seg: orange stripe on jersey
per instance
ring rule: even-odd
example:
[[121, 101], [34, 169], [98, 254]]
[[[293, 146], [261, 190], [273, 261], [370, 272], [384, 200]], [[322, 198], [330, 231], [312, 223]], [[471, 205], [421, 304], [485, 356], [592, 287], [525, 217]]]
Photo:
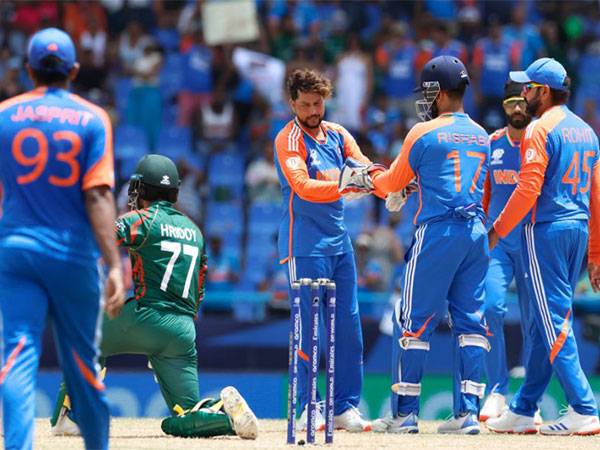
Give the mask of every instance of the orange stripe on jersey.
[[[548, 135], [565, 116], [565, 114], [560, 107], [553, 107], [544, 113], [540, 119], [530, 124], [521, 143], [521, 167], [517, 186], [494, 224], [495, 229], [500, 237], [506, 237], [534, 206], [541, 192], [549, 159], [546, 148]], [[535, 222], [534, 215], [531, 222]]]
[[294, 121], [290, 121], [280, 132], [275, 139], [275, 145], [276, 155], [281, 169], [291, 189], [295, 193], [302, 199], [306, 201], [318, 203], [328, 203], [336, 201], [340, 199], [337, 181], [314, 180], [309, 177], [308, 170], [305, 162], [307, 155], [306, 147], [304, 141], [303, 131], [296, 125]]
[[495, 131], [489, 136], [490, 140], [490, 141], [494, 141], [498, 140], [504, 136], [506, 135], [507, 131], [506, 127]]
[[38, 99], [44, 96], [46, 89], [45, 87], [40, 87], [8, 99], [0, 103], [0, 112], [8, 108], [17, 104], [34, 100]]
[[3, 384], [6, 377], [15, 363], [17, 357], [23, 349], [26, 342], [26, 337], [22, 336], [17, 344], [8, 357], [5, 364], [0, 371], [0, 385]]
[[418, 123], [410, 130], [405, 139], [399, 154], [394, 161], [388, 170], [374, 175], [374, 183], [375, 187], [385, 194], [392, 192], [398, 192], [409, 184], [411, 180], [415, 178], [415, 174], [410, 166], [409, 157], [411, 151], [416, 141], [424, 135], [436, 129], [452, 124], [454, 120], [453, 116], [444, 115], [430, 121]]
[[489, 209], [489, 205], [491, 198], [491, 184], [490, 173], [488, 170], [484, 184], [484, 187], [482, 201], [482, 205], [485, 213], [487, 214]]
[[595, 163], [593, 167], [590, 197], [590, 204], [589, 235], [588, 262], [600, 265], [600, 160]]
[[103, 109], [74, 94], [68, 96], [74, 101], [92, 110], [98, 117], [101, 121], [103, 125], [105, 136], [104, 152], [102, 157], [93, 165], [91, 166], [83, 176], [82, 185], [82, 190], [87, 190], [94, 187], [101, 186], [106, 186], [113, 188], [115, 183], [114, 174], [114, 163], [113, 140], [112, 124], [108, 115]]
[[72, 353], [75, 361], [84, 379], [94, 388], [99, 391], [104, 391], [105, 387], [101, 380], [97, 377], [93, 371], [89, 369], [81, 359], [76, 351], [73, 348]]
[[564, 345], [568, 335], [569, 329], [569, 324], [570, 324], [569, 320], [572, 310], [573, 309], [569, 309], [566, 315], [559, 335], [556, 340], [553, 344], [551, 350], [549, 358], [552, 365], [556, 357]]

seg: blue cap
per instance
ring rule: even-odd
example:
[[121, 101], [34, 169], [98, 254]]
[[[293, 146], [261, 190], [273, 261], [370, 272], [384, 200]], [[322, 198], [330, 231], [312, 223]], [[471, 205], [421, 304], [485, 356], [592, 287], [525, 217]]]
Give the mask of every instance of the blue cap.
[[432, 59], [425, 64], [421, 73], [421, 86], [414, 91], [420, 91], [425, 88], [424, 83], [433, 82], [437, 81], [441, 90], [455, 90], [471, 82], [466, 69], [461, 60], [451, 55], [442, 55]]
[[[67, 33], [57, 28], [46, 28], [34, 34], [29, 41], [28, 52], [28, 64], [35, 70], [40, 70], [50, 72], [58, 72], [67, 75], [76, 63], [76, 55], [74, 43]], [[43, 59], [49, 56], [55, 56], [59, 61], [58, 65], [47, 66], [43, 64]]]
[[552, 58], [545, 57], [536, 60], [524, 71], [511, 71], [509, 75], [511, 80], [520, 83], [524, 83], [533, 82], [549, 86], [550, 88], [564, 91], [569, 90], [569, 86], [566, 81], [567, 73], [564, 67], [559, 62]]

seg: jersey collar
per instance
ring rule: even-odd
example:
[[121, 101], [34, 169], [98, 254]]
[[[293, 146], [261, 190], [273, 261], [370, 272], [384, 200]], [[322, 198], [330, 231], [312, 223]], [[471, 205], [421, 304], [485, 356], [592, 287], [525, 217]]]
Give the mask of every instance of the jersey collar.
[[325, 137], [324, 141], [320, 141], [317, 139], [308, 131], [300, 124], [300, 123], [296, 116], [294, 119], [294, 123], [307, 135], [314, 141], [318, 144], [321, 145], [326, 144], [328, 139], [327, 131], [322, 122], [319, 126], [321, 130], [322, 130]]

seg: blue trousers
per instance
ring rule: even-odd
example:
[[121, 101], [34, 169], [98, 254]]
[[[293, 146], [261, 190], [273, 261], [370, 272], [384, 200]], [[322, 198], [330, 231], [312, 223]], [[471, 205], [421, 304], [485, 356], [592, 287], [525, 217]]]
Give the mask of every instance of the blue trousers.
[[506, 292], [514, 276], [518, 294], [523, 340], [523, 359], [527, 360], [530, 346], [528, 336], [530, 316], [525, 275], [520, 248], [516, 251], [507, 247], [501, 240], [491, 253], [491, 258], [485, 284], [485, 316], [489, 329], [488, 338], [491, 348], [486, 358], [487, 380], [487, 391], [504, 395], [508, 394], [508, 385], [509, 381], [506, 354], [506, 348], [504, 334], [504, 318], [506, 311]]
[[[363, 381], [363, 339], [357, 297], [357, 277], [353, 252], [339, 255], [318, 257], [292, 257], [288, 263], [288, 280], [293, 281], [303, 278], [329, 278], [336, 282], [335, 358], [335, 371], [334, 414], [339, 415], [351, 407], [358, 407]], [[301, 348], [305, 355], [310, 355], [310, 298], [309, 289], [301, 288]], [[308, 382], [309, 362], [298, 357], [298, 402], [300, 410], [304, 409], [308, 399]], [[324, 322], [321, 319], [320, 332], [320, 348], [323, 344], [326, 333]], [[326, 305], [323, 297], [321, 304], [321, 318], [325, 317]], [[292, 294], [290, 284], [290, 299]]]
[[526, 376], [523, 384], [511, 401], [510, 410], [522, 415], [533, 416], [544, 392], [554, 372], [565, 393], [568, 404], [579, 414], [588, 415], [598, 415], [598, 410], [596, 400], [580, 364], [576, 341], [572, 329], [572, 301], [576, 284], [582, 270], [588, 239], [588, 230], [586, 221], [571, 220], [524, 225], [522, 241], [524, 264], [528, 271], [527, 286], [529, 294], [532, 319], [530, 330], [531, 351], [526, 362]]
[[98, 379], [97, 353], [102, 315], [101, 290], [98, 267], [95, 263], [86, 265], [70, 263], [35, 252], [12, 248], [0, 248], [0, 305], [4, 321], [5, 375], [2, 379], [4, 440], [6, 449], [32, 449], [36, 380], [41, 348], [41, 340], [48, 316], [52, 319], [56, 343], [68, 391], [73, 393], [72, 408], [82, 433], [87, 449], [108, 449], [109, 419], [109, 409], [103, 391], [104, 387]]
[[447, 309], [451, 319], [454, 339], [463, 343], [458, 349], [458, 357], [455, 363], [459, 378], [459, 393], [454, 400], [453, 410], [456, 416], [464, 412], [479, 412], [480, 394], [473, 394], [474, 390], [481, 387], [487, 343], [483, 314], [484, 284], [489, 258], [487, 235], [484, 225], [479, 219], [464, 220], [456, 219], [421, 225], [416, 231], [412, 246], [407, 253], [407, 263], [402, 276], [402, 294], [394, 312], [394, 336], [392, 354], [392, 378], [394, 385], [400, 387], [400, 395], [392, 394], [392, 414], [396, 416], [419, 412], [420, 385], [428, 351], [430, 338], [438, 323], [445, 315]]

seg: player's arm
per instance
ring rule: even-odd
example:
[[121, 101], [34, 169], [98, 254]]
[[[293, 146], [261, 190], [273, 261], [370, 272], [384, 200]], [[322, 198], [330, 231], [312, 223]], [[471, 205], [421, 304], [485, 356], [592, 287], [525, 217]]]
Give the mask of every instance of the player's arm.
[[[363, 154], [359, 146], [353, 136], [344, 128], [340, 126], [340, 131], [343, 137], [344, 141], [344, 155], [345, 159], [351, 158], [355, 160], [368, 165], [372, 165], [373, 163], [370, 159]], [[379, 166], [374, 168], [374, 170], [369, 172], [372, 175], [385, 169], [385, 166]], [[381, 198], [385, 199], [386, 194], [376, 189], [374, 192], [374, 194]]]
[[547, 132], [543, 127], [537, 126], [532, 132], [530, 138], [525, 138], [521, 145], [521, 150], [522, 162], [517, 186], [513, 192], [507, 203], [495, 222], [493, 228], [500, 237], [505, 237], [520, 223], [527, 213], [531, 210], [540, 194], [548, 164], [548, 154], [546, 149], [547, 141]]
[[104, 289], [105, 307], [106, 311], [111, 318], [119, 313], [125, 299], [122, 276], [122, 270], [119, 252], [115, 241], [113, 232], [116, 215], [116, 209], [114, 197], [111, 190], [114, 186], [114, 161], [112, 143], [112, 127], [107, 114], [98, 108], [98, 122], [93, 123], [89, 143], [89, 152], [82, 180], [86, 209], [95, 237], [108, 271]]
[[591, 285], [594, 292], [600, 291], [600, 160], [597, 160], [593, 167], [592, 179], [590, 195], [590, 208], [589, 231], [588, 262], [588, 273]]
[[491, 201], [491, 185], [490, 172], [492, 171], [488, 171], [484, 184], [484, 187], [482, 201], [482, 205], [486, 215], [488, 214], [490, 199]]
[[305, 162], [306, 154], [306, 149], [300, 137], [293, 145], [291, 149], [287, 133], [282, 133], [275, 139], [275, 145], [276, 155], [281, 169], [293, 192], [298, 195], [301, 199], [316, 203], [328, 203], [336, 201], [340, 199], [341, 195], [338, 191], [338, 181], [314, 180], [309, 177], [308, 170]]
[[415, 174], [411, 166], [410, 157], [414, 146], [420, 144], [417, 137], [421, 134], [414, 130], [419, 127], [413, 127], [406, 137], [399, 154], [398, 155], [388, 170], [373, 174], [373, 183], [375, 190], [381, 192], [384, 196], [389, 193], [401, 191], [415, 178]]

